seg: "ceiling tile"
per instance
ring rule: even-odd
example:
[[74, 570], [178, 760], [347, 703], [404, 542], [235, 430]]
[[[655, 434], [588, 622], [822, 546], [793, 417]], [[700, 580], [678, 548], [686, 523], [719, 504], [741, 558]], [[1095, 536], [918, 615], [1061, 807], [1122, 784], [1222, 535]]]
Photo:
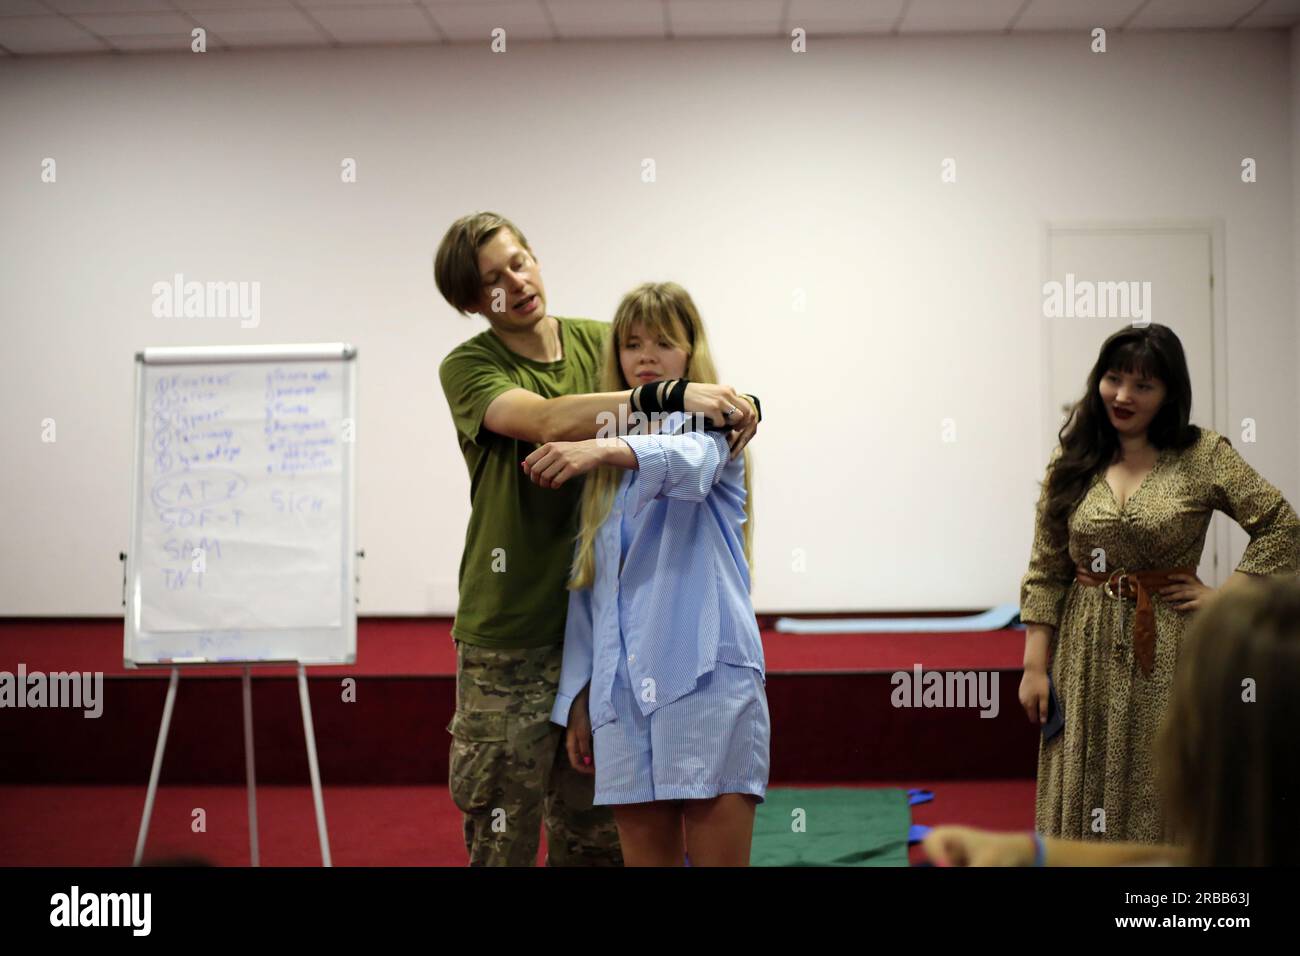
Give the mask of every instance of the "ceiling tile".
[[0, 16], [30, 16], [50, 15], [51, 8], [35, 0], [0, 0]]
[[183, 11], [191, 13], [197, 12], [220, 11], [236, 9], [256, 9], [279, 10], [292, 7], [292, 0], [172, 0], [173, 4]]
[[55, 16], [37, 17], [0, 17], [0, 44], [12, 52], [21, 54], [99, 51], [110, 49], [107, 45], [70, 20]]
[[1076, 0], [1033, 0], [1016, 21], [1014, 31], [1089, 30], [1096, 27], [1115, 29], [1125, 22], [1142, 4], [1143, 0], [1087, 0], [1086, 4]]
[[72, 18], [91, 31], [103, 37], [161, 35], [188, 35], [193, 25], [185, 15], [173, 12], [168, 14], [157, 13], [149, 14], [87, 15]]
[[310, 10], [314, 10], [318, 8], [336, 8], [343, 7], [368, 9], [375, 8], [399, 8], [412, 9], [420, 5], [415, 0], [296, 0], [297, 5]]
[[453, 41], [471, 42], [478, 41], [486, 42], [494, 29], [501, 28], [506, 31], [507, 44], [510, 38], [529, 39], [548, 39], [554, 37], [554, 32], [540, 4], [534, 0], [485, 0], [448, 2], [427, 0], [425, 5], [441, 32]]
[[[182, 34], [164, 34], [129, 36], [115, 36], [111, 38], [112, 45], [120, 50], [136, 52], [165, 51], [188, 53], [192, 52], [192, 37], [188, 31]], [[214, 43], [208, 49], [213, 49]]]
[[190, 15], [200, 24], [209, 30], [220, 34], [231, 33], [259, 33], [317, 31], [309, 19], [296, 9], [288, 8], [281, 10], [242, 10], [196, 11]]
[[1267, 1], [1238, 25], [1243, 28], [1284, 28], [1293, 26], [1300, 22], [1300, 0], [1265, 0]]
[[424, 13], [412, 6], [408, 7], [366, 8], [312, 8], [311, 14], [333, 38], [345, 43], [380, 43], [384, 42], [403, 43], [435, 42], [440, 39]]
[[666, 37], [665, 8], [659, 0], [547, 0], [547, 7], [550, 11], [559, 36], [571, 38], [586, 37], [630, 38], [635, 37]]
[[858, 33], [887, 33], [893, 29], [903, 11], [905, 0], [791, 0], [783, 32], [799, 27], [812, 31]]
[[165, 0], [44, 0], [48, 5], [59, 13], [74, 15], [79, 14], [109, 14], [139, 12], [174, 12], [174, 7]]
[[1023, 5], [1024, 0], [980, 0], [976, 3], [969, 0], [913, 0], [907, 9], [900, 27], [900, 33], [917, 32], [996, 32], [1006, 30], [1014, 17]]
[[678, 37], [701, 36], [728, 36], [775, 35], [781, 32], [784, 0], [667, 0], [669, 24], [672, 34]]
[[1258, 5], [1259, 0], [1150, 0], [1127, 25], [1125, 29], [1227, 29]]
[[249, 31], [229, 32], [217, 34], [217, 38], [227, 46], [236, 49], [293, 47], [327, 47], [331, 45], [330, 40], [313, 27], [307, 31]]

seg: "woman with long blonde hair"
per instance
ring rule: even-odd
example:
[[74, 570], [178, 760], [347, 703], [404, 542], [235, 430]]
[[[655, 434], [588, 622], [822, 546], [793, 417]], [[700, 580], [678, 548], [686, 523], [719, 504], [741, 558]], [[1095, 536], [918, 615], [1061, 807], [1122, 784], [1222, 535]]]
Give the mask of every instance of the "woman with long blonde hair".
[[616, 311], [599, 376], [603, 391], [632, 390], [632, 408], [597, 439], [543, 444], [523, 464], [533, 480], [549, 488], [585, 474], [559, 688], [551, 720], [567, 727], [567, 746], [573, 767], [595, 775], [595, 804], [613, 804], [626, 865], [681, 865], [687, 853], [692, 865], [747, 865], [756, 805], [764, 798], [768, 777], [770, 728], [762, 648], [751, 600], [752, 502], [748, 451], [731, 457], [726, 422], [702, 421], [679, 410], [684, 381], [716, 383], [718, 378], [702, 323], [691, 296], [677, 283], [646, 283], [626, 295]]

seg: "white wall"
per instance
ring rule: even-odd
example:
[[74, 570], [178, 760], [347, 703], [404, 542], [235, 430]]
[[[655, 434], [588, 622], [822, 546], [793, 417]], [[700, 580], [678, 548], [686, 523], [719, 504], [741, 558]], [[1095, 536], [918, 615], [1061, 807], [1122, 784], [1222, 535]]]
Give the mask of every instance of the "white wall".
[[[1293, 171], [1294, 41], [1283, 32], [1112, 35], [1109, 53], [1091, 54], [1086, 35], [815, 39], [804, 56], [767, 41], [515, 44], [504, 57], [476, 47], [37, 59], [0, 64], [0, 276], [5, 294], [1, 434], [6, 454], [0, 513], [7, 531], [0, 568], [0, 614], [120, 614], [120, 551], [128, 539], [132, 354], [143, 346], [349, 340], [361, 349], [360, 508], [363, 613], [451, 613], [469, 488], [435, 370], [443, 354], [486, 324], [458, 317], [436, 295], [429, 261], [443, 230], [459, 214], [487, 207], [517, 220], [538, 252], [554, 313], [609, 319], [621, 294], [641, 280], [674, 278], [697, 297], [726, 381], [762, 395], [767, 416], [755, 444], [758, 563], [754, 601], [759, 610], [966, 608], [1015, 599], [1031, 536], [1032, 505], [1043, 469], [1040, 269], [1045, 221], [1222, 218], [1226, 227], [1229, 420], [1256, 417], [1261, 435], [1246, 456], [1293, 500], [1300, 500]], [[190, 279], [261, 281], [263, 321], [153, 319], [151, 284], [178, 271]], [[341, 158], [358, 159], [360, 183], [339, 183]], [[1259, 183], [1240, 182], [1240, 159], [1258, 159]], [[39, 183], [40, 161], [57, 158], [58, 184]], [[957, 158], [958, 183], [940, 184], [942, 158]], [[958, 442], [940, 441], [942, 418], [957, 419]], [[43, 418], [57, 420], [58, 443], [40, 442]], [[640, 182], [642, 158], [656, 159], [658, 182]], [[794, 548], [806, 552], [806, 572], [792, 571]], [[807, 311], [791, 308], [796, 288], [806, 291]]]

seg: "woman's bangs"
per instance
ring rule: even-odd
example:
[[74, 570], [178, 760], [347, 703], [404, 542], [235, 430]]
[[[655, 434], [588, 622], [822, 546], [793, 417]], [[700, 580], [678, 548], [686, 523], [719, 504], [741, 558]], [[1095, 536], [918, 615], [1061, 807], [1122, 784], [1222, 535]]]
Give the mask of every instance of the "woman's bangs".
[[647, 336], [652, 339], [664, 339], [676, 348], [687, 350], [688, 346], [679, 329], [670, 310], [661, 303], [647, 301], [643, 299], [628, 310], [622, 321], [617, 322], [614, 332], [621, 347], [626, 347], [633, 325], [639, 321], [642, 325]]
[[1163, 368], [1158, 356], [1144, 341], [1131, 340], [1121, 344], [1112, 351], [1105, 366], [1107, 371], [1118, 372], [1136, 375], [1143, 378], [1166, 380]]

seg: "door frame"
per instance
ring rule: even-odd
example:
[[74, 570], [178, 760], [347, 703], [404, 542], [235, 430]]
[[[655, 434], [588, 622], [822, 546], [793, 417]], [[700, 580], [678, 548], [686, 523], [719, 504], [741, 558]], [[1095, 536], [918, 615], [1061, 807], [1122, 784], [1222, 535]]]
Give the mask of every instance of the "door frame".
[[[1042, 220], [1040, 224], [1040, 282], [1037, 296], [1042, 365], [1040, 405], [1045, 415], [1051, 400], [1052, 320], [1042, 315], [1042, 285], [1051, 280], [1051, 241], [1054, 236], [1065, 234], [1155, 234], [1192, 233], [1204, 235], [1209, 239], [1211, 295], [1210, 299], [1212, 399], [1211, 429], [1229, 436], [1227, 398], [1228, 393], [1227, 328], [1225, 255], [1226, 228], [1223, 217], [1195, 219], [1081, 220]], [[1212, 520], [1207, 538], [1211, 546], [1215, 581], [1204, 582], [1211, 587], [1221, 586], [1230, 574], [1230, 528], [1227, 517], [1215, 513], [1220, 520]], [[1047, 461], [1054, 447], [1042, 448], [1041, 460]], [[1046, 431], [1046, 423], [1040, 419], [1040, 442]]]

